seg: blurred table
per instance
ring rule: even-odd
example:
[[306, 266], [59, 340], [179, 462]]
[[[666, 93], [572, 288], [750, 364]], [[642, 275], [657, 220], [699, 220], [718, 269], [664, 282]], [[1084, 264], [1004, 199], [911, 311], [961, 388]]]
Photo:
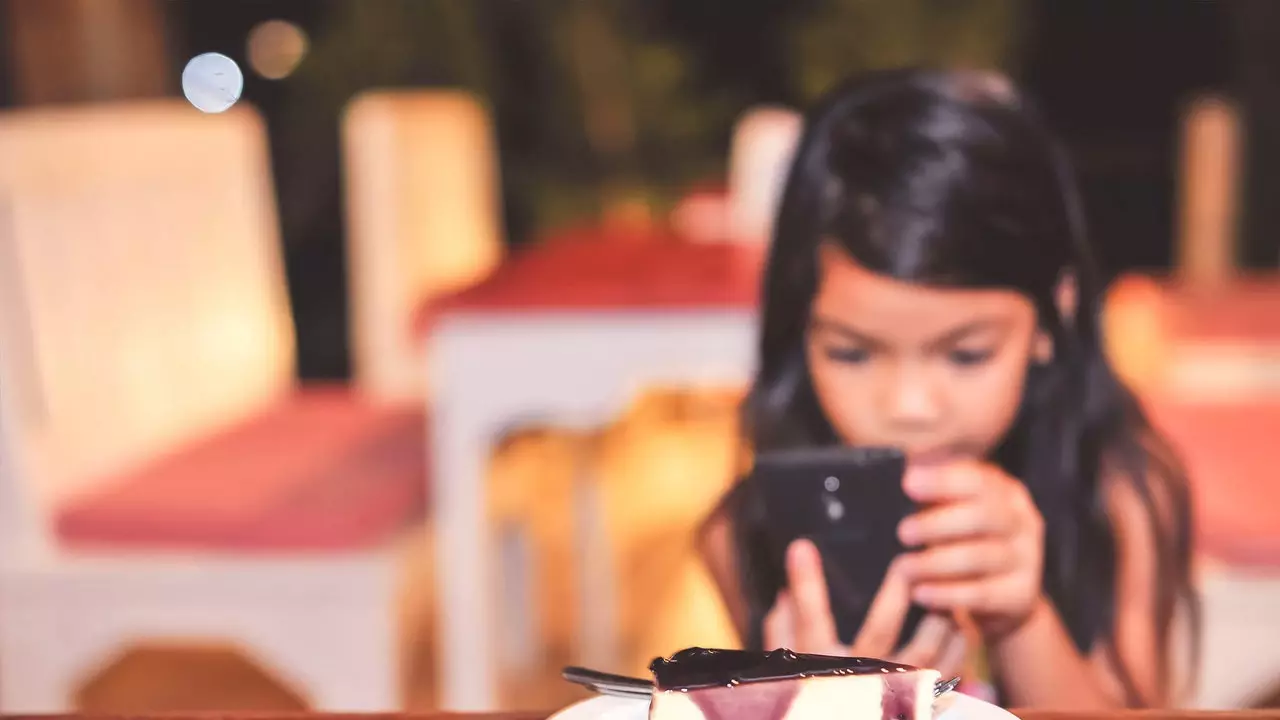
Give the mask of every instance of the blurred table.
[[1154, 425], [1169, 437], [1188, 470], [1194, 502], [1198, 553], [1235, 566], [1280, 568], [1280, 484], [1275, 483], [1275, 438], [1280, 437], [1280, 273], [1239, 277], [1223, 285], [1200, 288], [1171, 279], [1130, 276], [1117, 281], [1108, 299], [1108, 345], [1117, 369], [1142, 398]]
[[419, 320], [430, 381], [433, 511], [437, 548], [438, 627], [441, 708], [482, 712], [498, 708], [500, 602], [519, 602], [521, 598], [498, 598], [491, 531], [487, 524], [484, 479], [492, 441], [511, 425], [546, 420], [562, 426], [599, 426], [623, 410], [636, 393], [647, 386], [746, 383], [754, 363], [755, 309], [764, 248], [740, 244], [690, 244], [662, 232], [584, 230], [553, 238], [512, 258], [484, 283], [424, 309]]
[[1280, 677], [1280, 645], [1274, 642], [1280, 627], [1275, 608], [1280, 602], [1280, 483], [1276, 483], [1276, 438], [1280, 438], [1280, 273], [1242, 275], [1220, 285], [1192, 286], [1178, 279], [1130, 276], [1117, 281], [1108, 296], [1107, 342], [1117, 369], [1142, 397], [1154, 424], [1169, 437], [1188, 471], [1195, 521], [1196, 582], [1201, 595], [1204, 629], [1201, 670], [1195, 700], [1197, 707], [1226, 708], [1247, 704], [1261, 693], [1273, 692]]

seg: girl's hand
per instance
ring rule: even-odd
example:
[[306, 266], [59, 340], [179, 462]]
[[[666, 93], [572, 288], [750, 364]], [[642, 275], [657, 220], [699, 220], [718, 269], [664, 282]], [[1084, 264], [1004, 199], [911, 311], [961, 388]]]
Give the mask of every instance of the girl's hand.
[[792, 544], [787, 553], [788, 587], [782, 592], [764, 622], [764, 643], [768, 649], [786, 648], [797, 652], [885, 659], [904, 664], [937, 669], [947, 676], [959, 672], [966, 654], [964, 638], [948, 615], [931, 613], [922, 621], [912, 639], [902, 650], [895, 653], [895, 646], [910, 604], [910, 590], [900, 559], [893, 564], [873, 601], [866, 618], [852, 646], [844, 646], [839, 642], [819, 552], [810, 541], [800, 540]]
[[942, 611], [968, 611], [986, 635], [998, 637], [1021, 626], [1041, 600], [1044, 544], [1043, 520], [1024, 485], [993, 465], [974, 461], [959, 461], [947, 465], [909, 469], [903, 487], [916, 502], [930, 507], [904, 520], [899, 527], [899, 536], [907, 546], [923, 546], [925, 550], [903, 557], [903, 571], [912, 587], [911, 596], [916, 603]]

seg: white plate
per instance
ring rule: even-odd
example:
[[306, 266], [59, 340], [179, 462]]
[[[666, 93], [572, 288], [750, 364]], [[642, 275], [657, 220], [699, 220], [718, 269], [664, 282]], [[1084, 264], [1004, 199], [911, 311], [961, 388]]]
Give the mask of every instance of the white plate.
[[[603, 696], [597, 696], [574, 704], [553, 715], [549, 720], [648, 720], [648, 702], [643, 700]], [[954, 691], [937, 700], [935, 720], [1018, 720], [1014, 715], [999, 707]]]

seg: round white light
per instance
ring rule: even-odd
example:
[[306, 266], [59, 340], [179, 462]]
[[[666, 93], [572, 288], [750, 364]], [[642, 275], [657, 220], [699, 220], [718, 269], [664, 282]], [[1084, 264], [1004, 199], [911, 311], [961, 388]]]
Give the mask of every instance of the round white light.
[[205, 53], [190, 59], [182, 74], [183, 93], [190, 103], [204, 113], [219, 113], [228, 109], [238, 101], [243, 90], [244, 79], [241, 71], [237, 64], [227, 56], [217, 53]]

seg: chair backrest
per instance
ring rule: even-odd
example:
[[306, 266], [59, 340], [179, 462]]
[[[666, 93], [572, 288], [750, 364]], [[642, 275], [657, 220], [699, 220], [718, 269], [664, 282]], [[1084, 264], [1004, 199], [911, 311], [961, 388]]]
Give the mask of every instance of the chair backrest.
[[787, 108], [767, 106], [752, 109], [744, 114], [734, 129], [729, 161], [729, 184], [730, 222], [734, 237], [747, 242], [766, 241], [770, 236], [786, 179], [802, 129], [802, 116], [797, 112]]
[[166, 100], [58, 109], [23, 110], [0, 115], [0, 200], [5, 226], [0, 236], [0, 326], [18, 438], [43, 498], [58, 497], [91, 488], [94, 480], [253, 412], [290, 388], [294, 363], [293, 335], [280, 254], [278, 225], [263, 121], [253, 110], [241, 106], [221, 115], [203, 115], [183, 102]]
[[504, 244], [501, 236], [499, 172], [492, 126], [487, 112], [471, 95], [456, 91], [378, 91], [360, 95], [346, 110], [342, 130], [345, 176], [348, 262], [351, 299], [351, 337], [356, 379], [361, 388], [386, 399], [418, 399], [424, 391], [425, 367], [419, 340], [412, 335], [412, 318], [423, 303], [481, 280], [501, 261]]
[[[33, 496], [32, 483], [23, 481], [29, 476], [25, 471], [27, 462], [18, 432], [14, 402], [13, 384], [4, 371], [4, 364], [0, 362], [0, 566], [15, 558], [29, 557], [49, 547], [46, 520]], [[0, 360], [5, 357], [4, 337], [0, 336]]]

